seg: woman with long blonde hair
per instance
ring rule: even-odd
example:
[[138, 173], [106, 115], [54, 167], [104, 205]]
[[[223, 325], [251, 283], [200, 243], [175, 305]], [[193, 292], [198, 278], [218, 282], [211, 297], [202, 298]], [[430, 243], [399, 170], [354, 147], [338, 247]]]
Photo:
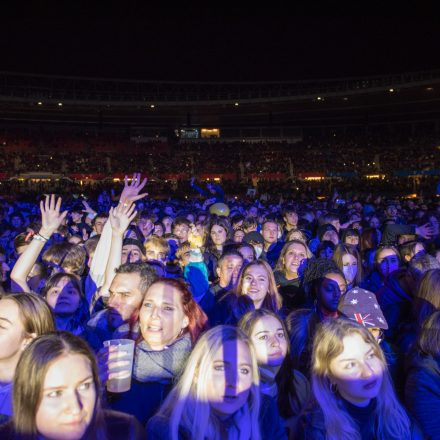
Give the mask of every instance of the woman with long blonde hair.
[[257, 260], [248, 264], [242, 271], [237, 281], [237, 285], [235, 289], [225, 294], [219, 301], [217, 307], [217, 314], [213, 324], [225, 324], [236, 325], [243, 315], [249, 311], [256, 310], [263, 308], [280, 315], [283, 303], [282, 298], [278, 291], [273, 272], [270, 266], [266, 261], [261, 260]]
[[421, 433], [412, 426], [409, 418], [396, 396], [383, 353], [374, 336], [364, 327], [350, 320], [338, 319], [323, 323], [315, 335], [313, 350], [311, 376], [313, 393], [319, 406], [309, 417], [304, 438], [309, 439], [348, 440], [374, 439], [381, 440], [422, 438]]
[[180, 379], [167, 398], [158, 412], [147, 424], [147, 435], [149, 439], [171, 440], [184, 439], [205, 440], [203, 439], [218, 440], [226, 438], [230, 440], [258, 440], [266, 438], [277, 439], [286, 438], [277, 413], [275, 402], [260, 395], [258, 365], [255, 350], [249, 338], [238, 328], [231, 326], [217, 326], [201, 336], [188, 359], [186, 367]]

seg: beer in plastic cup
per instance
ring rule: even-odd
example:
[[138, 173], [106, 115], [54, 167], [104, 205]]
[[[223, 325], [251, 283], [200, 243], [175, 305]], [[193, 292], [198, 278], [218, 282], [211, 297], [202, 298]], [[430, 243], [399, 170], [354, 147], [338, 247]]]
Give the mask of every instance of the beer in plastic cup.
[[131, 386], [131, 380], [133, 364], [134, 348], [134, 341], [129, 339], [116, 339], [104, 341], [104, 346], [107, 347], [114, 346], [118, 347], [118, 351], [126, 353], [122, 356], [120, 353], [117, 359], [111, 361], [110, 366], [112, 362], [127, 361], [129, 365], [120, 366], [109, 369], [109, 374], [117, 374], [116, 378], [109, 379], [107, 382], [107, 391], [115, 393], [120, 393], [128, 391]]

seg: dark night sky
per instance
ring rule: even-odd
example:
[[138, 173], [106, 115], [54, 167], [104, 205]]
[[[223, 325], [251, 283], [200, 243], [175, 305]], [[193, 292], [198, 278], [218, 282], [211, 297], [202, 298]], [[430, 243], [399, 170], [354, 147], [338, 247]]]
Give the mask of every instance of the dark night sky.
[[85, 7], [75, 1], [61, 2], [49, 8], [48, 3], [35, 2], [24, 11], [2, 11], [0, 35], [0, 69], [19, 72], [143, 79], [243, 81], [286, 80], [369, 75], [440, 68], [440, 27], [434, 18], [386, 17], [297, 16], [280, 8], [272, 10], [228, 10], [229, 16], [214, 11], [202, 10], [174, 10], [170, 12], [149, 9], [144, 2], [127, 0], [99, 6], [92, 1]]

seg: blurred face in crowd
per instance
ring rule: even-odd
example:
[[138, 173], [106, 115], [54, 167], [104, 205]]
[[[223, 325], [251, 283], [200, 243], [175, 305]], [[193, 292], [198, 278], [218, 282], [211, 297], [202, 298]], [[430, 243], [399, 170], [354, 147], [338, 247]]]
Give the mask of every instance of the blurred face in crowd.
[[377, 258], [378, 264], [378, 269], [383, 278], [387, 278], [390, 274], [396, 271], [399, 267], [399, 259], [395, 252], [391, 249], [384, 249], [379, 251]]
[[207, 390], [207, 399], [215, 412], [223, 416], [235, 414], [247, 401], [249, 397], [249, 393], [253, 382], [252, 359], [248, 346], [240, 340], [227, 341], [212, 355], [212, 362], [207, 374], [207, 383], [211, 385]]
[[163, 236], [164, 232], [164, 228], [162, 224], [160, 223], [154, 225], [154, 235], [159, 236], [159, 237]]
[[340, 221], [339, 219], [335, 219], [335, 220], [330, 221], [330, 224], [334, 226], [337, 232], [339, 233], [339, 232], [341, 228]]
[[330, 241], [334, 243], [336, 247], [336, 245], [340, 242], [339, 241], [338, 233], [333, 230], [329, 230], [325, 232], [322, 237], [322, 241]]
[[217, 274], [219, 278], [219, 283], [221, 287], [235, 286], [243, 264], [243, 259], [238, 256], [231, 255], [223, 258], [220, 265], [217, 268]]
[[397, 217], [397, 208], [393, 205], [387, 207], [385, 213], [388, 218], [390, 218], [395, 219], [393, 218]]
[[296, 243], [292, 243], [289, 247], [284, 257], [284, 264], [286, 271], [286, 273], [296, 275], [300, 267], [304, 262], [307, 258], [307, 253], [306, 248], [302, 244]]
[[115, 275], [109, 290], [110, 295], [108, 303], [109, 310], [108, 313], [108, 320], [111, 328], [116, 328], [137, 316], [140, 307], [143, 299], [143, 294], [139, 287], [141, 279], [138, 273], [119, 273]]
[[243, 240], [245, 234], [243, 230], [239, 229], [235, 230], [233, 237], [234, 242], [237, 243], [241, 243]]
[[175, 225], [173, 229], [173, 233], [177, 236], [180, 244], [185, 243], [183, 242], [188, 241], [188, 236], [190, 229], [186, 224], [178, 224], [180, 225]]
[[320, 252], [319, 257], [322, 258], [328, 259], [332, 259], [334, 252], [334, 250], [329, 246], [325, 246]]
[[81, 212], [77, 212], [73, 211], [72, 213], [71, 211], [71, 216], [73, 223], [80, 223], [80, 222], [82, 218], [82, 214]]
[[379, 393], [382, 384], [384, 367], [381, 360], [378, 356], [373, 345], [365, 341], [363, 337], [358, 333], [354, 333], [343, 338], [343, 352], [331, 360], [329, 367], [330, 373], [330, 381], [336, 388], [339, 394], [349, 402], [357, 406], [362, 407], [367, 406], [371, 399], [375, 398]]
[[105, 217], [97, 217], [95, 220], [93, 228], [96, 233], [100, 235], [102, 232], [104, 226], [107, 221], [107, 218]]
[[156, 245], [149, 243], [145, 246], [146, 255], [146, 259], [149, 260], [154, 260], [159, 261], [165, 264], [167, 260], [167, 255], [162, 248]]
[[245, 265], [253, 261], [254, 261], [255, 257], [254, 258], [254, 253], [253, 249], [251, 245], [247, 245], [239, 248], [238, 251], [242, 256], [244, 261], [243, 262]]
[[173, 286], [168, 285], [164, 283], [154, 283], [148, 290], [145, 296], [139, 315], [140, 326], [142, 335], [144, 339], [153, 350], [162, 350], [174, 342], [189, 323], [188, 317], [184, 313], [180, 290]]
[[287, 212], [284, 217], [284, 220], [288, 226], [292, 227], [296, 227], [298, 222], [298, 217], [297, 213], [292, 211], [293, 212]]
[[80, 293], [70, 279], [66, 277], [62, 277], [55, 286], [48, 290], [46, 295], [46, 299], [54, 314], [62, 316], [66, 316], [74, 314], [80, 305], [81, 299]]
[[164, 225], [165, 233], [171, 233], [172, 227], [172, 218], [168, 216], [162, 219], [162, 224]]
[[248, 209], [248, 216], [250, 217], [254, 217], [255, 219], [258, 215], [258, 209], [256, 207], [252, 206]]
[[264, 239], [266, 245], [270, 245], [274, 243], [278, 240], [278, 224], [274, 222], [266, 222], [263, 227], [262, 231], [262, 235]]
[[319, 288], [318, 295], [318, 303], [325, 311], [333, 313], [336, 312], [341, 295], [345, 293], [347, 288], [346, 281], [343, 276], [337, 273], [330, 273], [325, 275]]
[[371, 218], [369, 223], [371, 228], [379, 229], [378, 228], [380, 227], [380, 223], [378, 218], [374, 216]]
[[148, 218], [140, 218], [138, 221], [137, 225], [144, 237], [147, 237], [152, 234], [154, 228], [154, 224], [152, 220]]
[[7, 280], [8, 274], [10, 271], [11, 270], [9, 266], [6, 261], [6, 257], [4, 254], [0, 254], [0, 282], [4, 282]]
[[256, 309], [260, 308], [268, 292], [269, 288], [269, 277], [266, 270], [263, 266], [252, 266], [245, 269], [243, 280], [242, 294], [249, 296], [252, 300]]
[[215, 246], [222, 246], [225, 242], [227, 238], [227, 231], [221, 226], [217, 225], [213, 225], [210, 232], [211, 238]]
[[345, 237], [345, 244], [356, 246], [359, 244], [359, 237], [355, 235], [349, 235]]
[[267, 365], [277, 367], [281, 365], [285, 358], [287, 353], [287, 341], [285, 332], [281, 323], [278, 319], [272, 316], [262, 316], [255, 324], [252, 331], [251, 338], [255, 348], [259, 365]]
[[83, 437], [93, 417], [97, 395], [90, 361], [83, 354], [64, 354], [53, 361], [48, 368], [44, 381], [42, 396], [35, 416], [37, 430], [45, 439], [79, 440]]
[[133, 244], [127, 244], [122, 247], [121, 262], [121, 264], [138, 262], [142, 260], [142, 253], [139, 247]]

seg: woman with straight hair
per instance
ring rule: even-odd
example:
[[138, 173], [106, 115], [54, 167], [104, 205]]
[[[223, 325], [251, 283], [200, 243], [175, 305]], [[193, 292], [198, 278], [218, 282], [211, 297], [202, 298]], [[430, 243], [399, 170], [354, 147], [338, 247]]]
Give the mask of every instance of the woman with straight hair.
[[54, 320], [50, 309], [46, 302], [38, 295], [30, 293], [22, 293], [18, 294], [7, 294], [2, 296], [0, 300], [0, 415], [12, 416], [12, 400], [13, 378], [18, 361], [22, 352], [33, 339], [38, 336], [55, 330]]
[[421, 328], [423, 323], [431, 314], [440, 309], [440, 269], [433, 269], [427, 271], [422, 277], [419, 283], [418, 288], [413, 303], [413, 310], [418, 328]]
[[399, 269], [400, 265], [400, 256], [396, 248], [392, 246], [381, 246], [375, 251], [374, 262], [374, 268], [370, 274], [360, 283], [360, 287], [361, 287], [376, 294], [385, 283], [390, 275]]
[[305, 296], [301, 286], [302, 278], [307, 262], [314, 257], [307, 245], [304, 242], [294, 239], [287, 242], [283, 247], [279, 258], [275, 268], [274, 274], [278, 289], [283, 299], [283, 304], [287, 313], [295, 309], [303, 307], [305, 303]]
[[100, 385], [98, 371], [94, 355], [84, 341], [68, 332], [58, 332], [40, 336], [31, 342], [20, 358], [15, 373], [13, 399], [14, 414], [12, 420], [0, 427], [0, 438], [5, 439], [47, 440], [54, 439], [84, 440], [143, 439], [145, 435], [142, 428], [132, 416], [102, 409], [100, 402]]
[[277, 288], [273, 272], [269, 264], [263, 260], [257, 260], [248, 264], [242, 271], [238, 279], [236, 288], [219, 299], [216, 316], [214, 322], [216, 324], [227, 324], [236, 325], [241, 318], [246, 312], [263, 308], [278, 314], [282, 313], [282, 299]]
[[316, 334], [313, 347], [311, 376], [313, 393], [318, 406], [308, 418], [304, 435], [304, 439], [348, 440], [369, 439], [386, 440], [423, 439], [422, 434], [411, 422], [406, 412], [397, 399], [389, 373], [384, 355], [373, 334], [364, 327], [352, 321], [343, 318], [322, 323]]
[[347, 290], [349, 290], [361, 283], [363, 277], [362, 270], [362, 260], [359, 252], [356, 247], [348, 245], [343, 244], [339, 244], [336, 248], [333, 256], [333, 260], [337, 265], [338, 267], [343, 273], [347, 283]]
[[212, 282], [216, 277], [217, 262], [223, 252], [224, 245], [230, 238], [230, 224], [228, 219], [220, 217], [214, 217], [211, 221], [208, 228], [206, 238], [203, 257], [209, 272], [209, 278]]
[[291, 436], [294, 436], [298, 420], [310, 401], [311, 393], [309, 382], [305, 376], [298, 370], [294, 369], [293, 363], [290, 353], [289, 337], [284, 322], [274, 313], [264, 309], [260, 309], [246, 313], [239, 322], [238, 326], [250, 339], [254, 345], [256, 352], [260, 376], [260, 388], [262, 393], [271, 397], [277, 401], [279, 412], [289, 430]]
[[405, 387], [405, 402], [409, 410], [416, 420], [427, 438], [435, 440], [440, 439], [439, 411], [440, 405], [440, 311], [434, 311], [424, 322], [421, 328], [416, 345], [407, 370], [407, 377]]
[[189, 358], [185, 369], [177, 384], [170, 393], [158, 412], [147, 424], [147, 438], [154, 440], [178, 440], [183, 439], [206, 440], [218, 440], [222, 439], [239, 440], [285, 439], [286, 435], [282, 426], [273, 400], [265, 398], [259, 391], [259, 374], [255, 350], [249, 338], [238, 328], [231, 326], [218, 326], [203, 334], [194, 348]]

